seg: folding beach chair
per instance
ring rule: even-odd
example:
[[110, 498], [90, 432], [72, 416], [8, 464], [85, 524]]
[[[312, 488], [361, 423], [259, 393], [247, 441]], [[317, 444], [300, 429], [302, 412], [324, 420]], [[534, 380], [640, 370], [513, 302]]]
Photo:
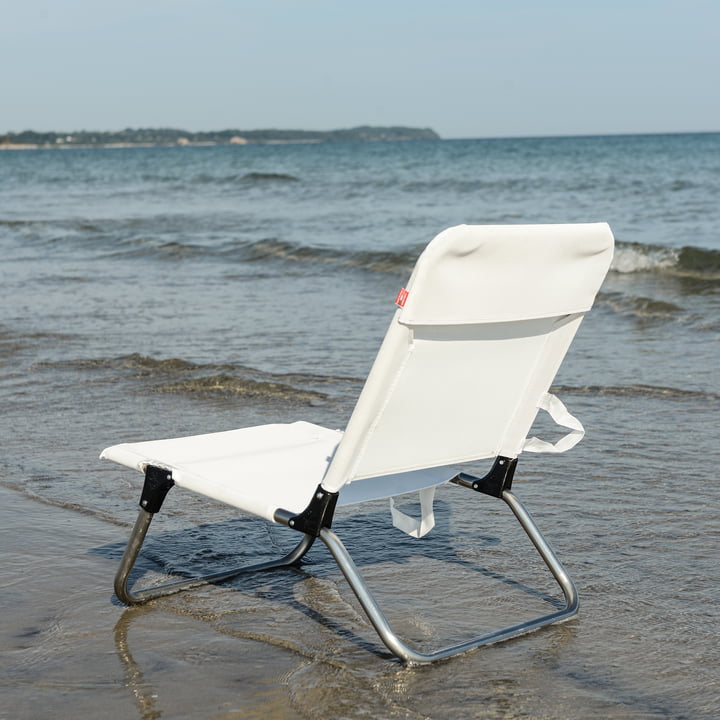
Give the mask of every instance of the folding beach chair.
[[[573, 225], [457, 226], [440, 233], [420, 255], [406, 289], [400, 291], [394, 316], [344, 433], [304, 422], [266, 425], [197, 436], [117, 445], [104, 450], [101, 456], [145, 473], [139, 514], [115, 581], [116, 596], [125, 603], [139, 603], [206, 582], [216, 582], [243, 573], [296, 564], [318, 537], [328, 548], [385, 645], [402, 660], [411, 664], [431, 662], [483, 645], [501, 641], [571, 617], [578, 609], [576, 588], [525, 508], [510, 490], [520, 452], [563, 452], [581, 439], [585, 430], [548, 389], [585, 313], [591, 307], [611, 261], [614, 240], [607, 224], [577, 224]], [[415, 537], [423, 536], [434, 524], [432, 506], [435, 487], [447, 481], [503, 500], [514, 513], [562, 590], [566, 604], [558, 611], [426, 654], [410, 647], [395, 634], [331, 524], [335, 507], [390, 497], [393, 523]], [[173, 485], [205, 495], [301, 533], [297, 548], [278, 560], [134, 592], [127, 582], [152, 518]], [[570, 432], [553, 444], [527, 436], [540, 408]], [[396, 510], [391, 497], [419, 491], [423, 516], [416, 520]], [[493, 461], [486, 476], [474, 477], [453, 467], [481, 459]]]

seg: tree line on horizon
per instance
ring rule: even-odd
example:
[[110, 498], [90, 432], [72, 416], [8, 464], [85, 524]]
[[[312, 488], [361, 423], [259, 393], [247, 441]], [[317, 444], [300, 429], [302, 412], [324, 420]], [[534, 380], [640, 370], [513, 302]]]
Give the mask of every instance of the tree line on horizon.
[[43, 147], [78, 146], [96, 146], [121, 144], [140, 145], [228, 144], [282, 142], [333, 142], [366, 141], [429, 140], [440, 139], [436, 132], [429, 128], [416, 128], [400, 126], [377, 127], [373, 126], [360, 126], [352, 128], [325, 131], [268, 129], [250, 130], [229, 129], [218, 131], [193, 132], [172, 128], [128, 128], [117, 131], [38, 132], [31, 130], [0, 135], [0, 145], [27, 145]]

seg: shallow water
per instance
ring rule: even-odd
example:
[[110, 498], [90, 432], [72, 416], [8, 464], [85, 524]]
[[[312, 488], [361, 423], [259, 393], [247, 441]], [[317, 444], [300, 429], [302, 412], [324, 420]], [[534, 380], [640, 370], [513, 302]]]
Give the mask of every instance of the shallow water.
[[[717, 466], [718, 346], [720, 335], [720, 135], [692, 135], [382, 144], [0, 152], [0, 396], [2, 400], [0, 481], [34, 500], [10, 493], [3, 503], [3, 667], [1, 717], [47, 717], [91, 717], [104, 702], [116, 716], [129, 717], [215, 717], [562, 718], [714, 718], [720, 715], [718, 624], [719, 487], [703, 470]], [[214, 586], [157, 602], [148, 610], [126, 610], [111, 601], [112, 574], [135, 513], [139, 478], [95, 459], [103, 447], [118, 442], [301, 419], [341, 428], [348, 416], [392, 311], [392, 302], [421, 248], [436, 232], [456, 222], [536, 222], [608, 220], [619, 243], [614, 265], [556, 380], [556, 390], [589, 430], [585, 441], [563, 457], [521, 457], [516, 487], [579, 587], [581, 614], [566, 624], [428, 668], [406, 668], [389, 659], [324, 550], [314, 548], [304, 568]], [[494, 502], [443, 487], [437, 502], [438, 528], [420, 542], [393, 531], [383, 502], [357, 517], [343, 510], [335, 524], [400, 632], [424, 646], [460, 638], [550, 609], [558, 594], [535, 561], [527, 540]], [[199, 571], [276, 553], [289, 542], [287, 532], [174, 490], [155, 524], [144, 569], [151, 577], [174, 569]], [[55, 583], [35, 573], [23, 583], [23, 568], [54, 567]], [[61, 580], [79, 588], [67, 610]], [[35, 699], [34, 712], [23, 710], [23, 698]]]

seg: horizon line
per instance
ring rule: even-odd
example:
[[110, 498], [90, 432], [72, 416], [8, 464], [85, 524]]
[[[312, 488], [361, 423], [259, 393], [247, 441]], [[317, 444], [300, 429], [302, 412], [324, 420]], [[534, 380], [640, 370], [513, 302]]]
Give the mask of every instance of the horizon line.
[[[393, 125], [369, 125], [365, 124], [327, 129], [311, 129], [270, 127], [249, 129], [229, 128], [214, 130], [188, 130], [181, 128], [166, 126], [148, 126], [126, 127], [120, 130], [111, 129], [75, 130], [36, 130], [29, 128], [19, 131], [9, 130], [0, 132], [0, 138], [28, 133], [67, 135], [86, 133], [113, 134], [127, 131], [154, 130], [175, 131], [188, 134], [209, 134], [231, 132], [246, 133], [269, 132], [330, 133], [365, 128], [373, 129], [402, 128], [414, 130], [430, 130], [437, 135], [432, 141], [485, 140], [514, 140], [619, 137], [684, 135], [705, 135], [720, 134], [720, 129], [690, 130], [615, 131], [603, 132], [580, 132], [496, 135], [480, 135], [476, 136], [460, 135], [443, 136], [431, 127], [427, 126]], [[392, 138], [384, 142], [393, 142]]]

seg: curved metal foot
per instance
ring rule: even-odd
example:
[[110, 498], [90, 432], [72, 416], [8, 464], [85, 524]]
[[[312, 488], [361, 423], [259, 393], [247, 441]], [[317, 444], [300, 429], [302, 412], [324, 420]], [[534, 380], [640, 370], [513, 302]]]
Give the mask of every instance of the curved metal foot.
[[425, 664], [448, 658], [475, 648], [496, 643], [528, 633], [550, 624], [568, 619], [576, 613], [579, 606], [576, 588], [557, 557], [538, 529], [529, 512], [511, 492], [506, 490], [502, 496], [521, 524], [563, 591], [566, 603], [564, 609], [520, 623], [429, 653], [422, 653], [406, 645], [393, 630], [358, 570], [346, 548], [337, 536], [328, 528], [322, 529], [320, 536], [340, 568], [382, 641], [393, 654], [408, 664]]
[[244, 573], [274, 569], [295, 564], [308, 552], [315, 540], [312, 535], [304, 535], [300, 542], [290, 553], [279, 559], [219, 572], [191, 579], [168, 583], [162, 585], [135, 591], [128, 587], [128, 579], [144, 541], [148, 529], [154, 514], [140, 509], [137, 519], [115, 577], [114, 589], [119, 601], [129, 605], [140, 604], [159, 597], [173, 594], [191, 588], [210, 583], [222, 581]]

